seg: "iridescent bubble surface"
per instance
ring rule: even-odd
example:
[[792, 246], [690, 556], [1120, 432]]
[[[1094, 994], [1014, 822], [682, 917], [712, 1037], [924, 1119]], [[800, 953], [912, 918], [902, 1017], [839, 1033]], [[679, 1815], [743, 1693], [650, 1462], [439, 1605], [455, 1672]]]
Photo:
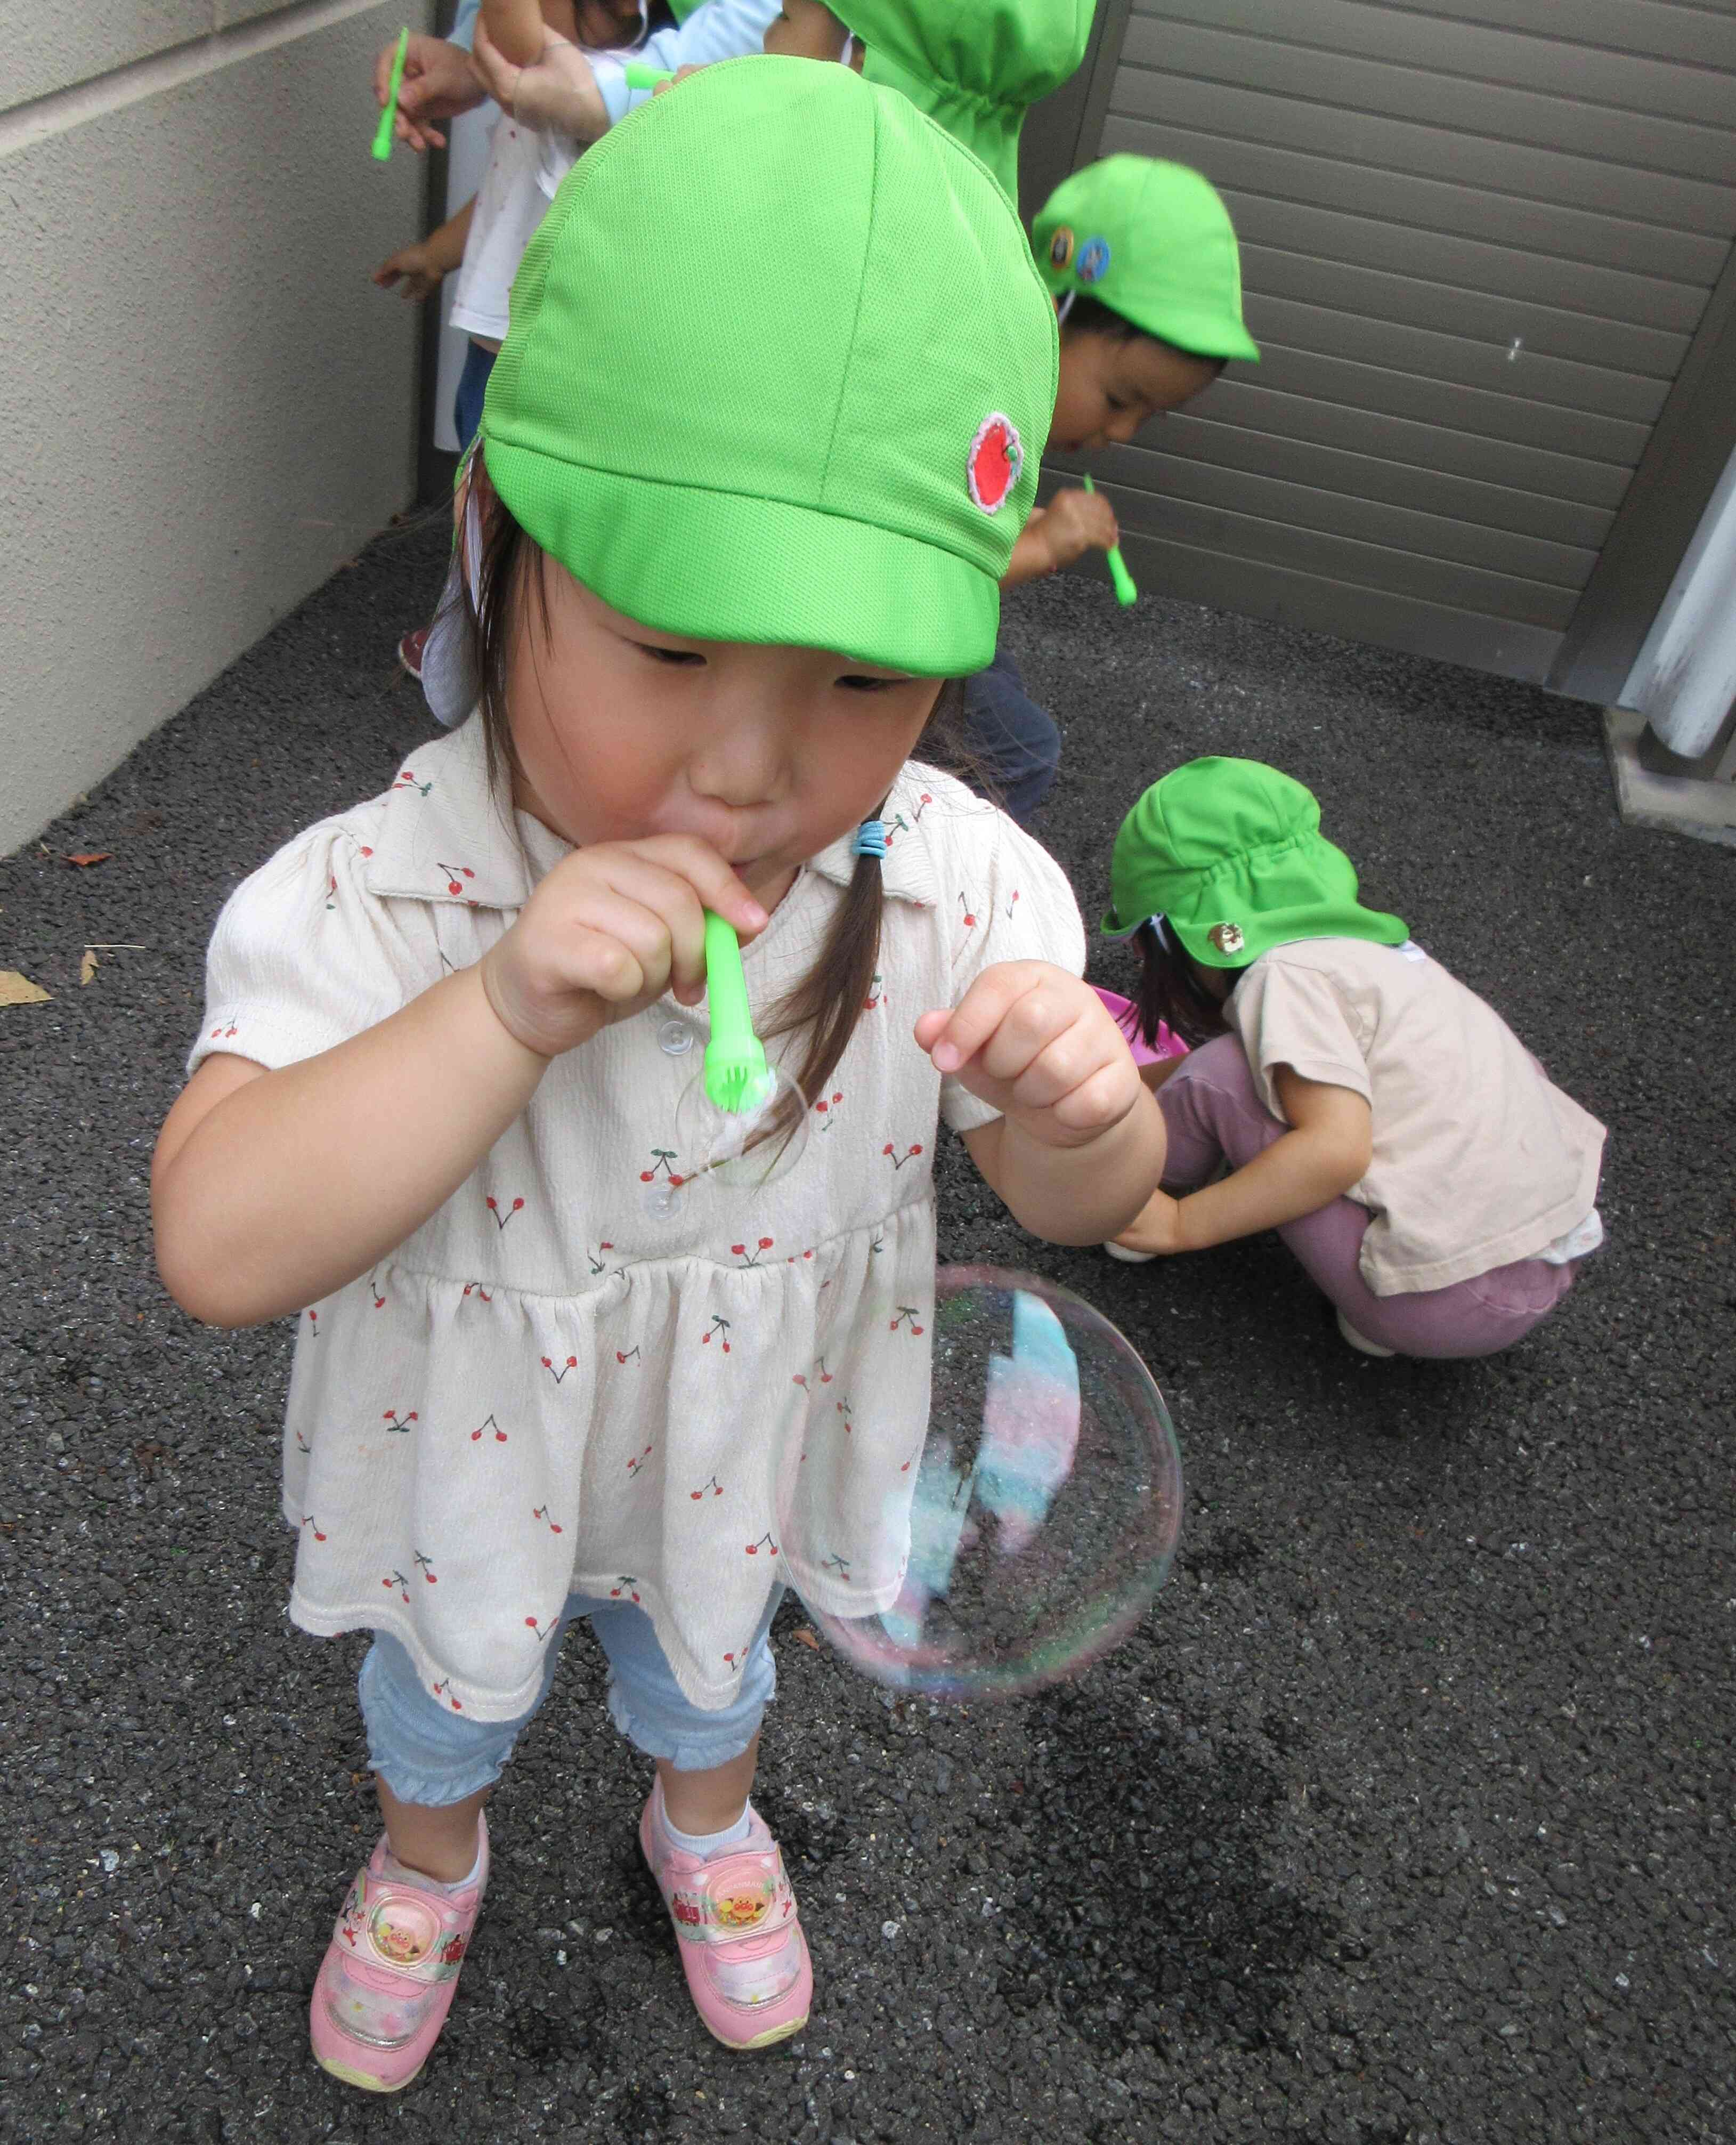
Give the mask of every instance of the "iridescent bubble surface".
[[662, 1177], [648, 1187], [647, 1198], [654, 1213], [672, 1215], [679, 1205], [715, 1187], [737, 1195], [751, 1195], [767, 1188], [800, 1163], [808, 1139], [810, 1114], [795, 1081], [780, 1067], [771, 1067], [739, 1112], [722, 1109], [710, 1099], [701, 1064], [678, 1102], [675, 1120], [675, 1182]]
[[1108, 1321], [1071, 1291], [1035, 1277], [983, 1267], [948, 1267], [937, 1275], [931, 1404], [926, 1436], [843, 1555], [836, 1509], [853, 1486], [844, 1459], [828, 1475], [828, 1457], [844, 1449], [816, 1418], [808, 1428], [800, 1465], [783, 1468], [786, 1566], [827, 1637], [862, 1670], [885, 1684], [960, 1700], [1017, 1694], [1064, 1679], [1123, 1640], [1143, 1616], [1166, 1577], [1181, 1526], [1181, 1453], [1164, 1401], [1137, 1352]]

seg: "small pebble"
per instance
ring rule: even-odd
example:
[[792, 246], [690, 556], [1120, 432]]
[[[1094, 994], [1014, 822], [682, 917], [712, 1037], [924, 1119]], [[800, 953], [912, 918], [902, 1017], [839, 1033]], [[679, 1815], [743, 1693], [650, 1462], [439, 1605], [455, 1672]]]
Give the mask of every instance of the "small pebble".
[[883, 1938], [888, 1941], [895, 1939], [900, 1933], [900, 1924], [895, 1920], [888, 1920], [883, 1923], [881, 1932]]

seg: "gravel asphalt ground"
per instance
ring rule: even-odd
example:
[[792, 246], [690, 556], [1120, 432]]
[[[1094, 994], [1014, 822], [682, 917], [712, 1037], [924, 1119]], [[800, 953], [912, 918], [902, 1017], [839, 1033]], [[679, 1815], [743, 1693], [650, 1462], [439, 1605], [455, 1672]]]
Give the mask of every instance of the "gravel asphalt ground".
[[[783, 1695], [767, 1726], [762, 1806], [784, 1842], [817, 1957], [816, 2008], [801, 2038], [759, 2057], [728, 2056], [698, 2026], [633, 1840], [642, 1769], [601, 1715], [599, 1660], [585, 1635], [495, 1803], [495, 1879], [448, 2031], [420, 2083], [378, 2103], [325, 2078], [306, 2051], [307, 1992], [344, 1884], [375, 1831], [352, 1685], [361, 1640], [311, 1641], [282, 1615], [293, 1544], [276, 1515], [277, 1446], [292, 1330], [201, 1331], [166, 1299], [150, 1257], [147, 1162], [201, 1009], [203, 946], [223, 895], [295, 829], [386, 782], [427, 723], [390, 652], [439, 579], [444, 537], [428, 527], [383, 536], [0, 873], [0, 962], [41, 982], [52, 1003], [0, 1010], [7, 1251], [0, 1278], [0, 1693], [8, 1860], [0, 2135], [9, 2140], [754, 2140], [1370, 2144], [1736, 2140], [1731, 1766], [1736, 1271], [1736, 856], [1616, 822], [1594, 709], [1471, 674], [1155, 600], [1119, 614], [1105, 583], [1075, 576], [1018, 592], [1010, 639], [1067, 734], [1062, 779], [1037, 825], [1095, 914], [1120, 812], [1165, 767], [1207, 749], [1270, 758], [1313, 785], [1374, 898], [1498, 1008], [1612, 1133], [1602, 1203], [1611, 1241], [1562, 1311], [1511, 1355], [1471, 1365], [1371, 1363], [1349, 1352], [1275, 1239], [1141, 1270], [1024, 1237], [948, 1143], [941, 1163], [943, 1256], [1037, 1269], [1083, 1292], [1127, 1332], [1169, 1396], [1183, 1443], [1191, 1505], [1174, 1578], [1132, 1642], [1072, 1685], [995, 1710], [895, 1703], [779, 1625]], [[1098, 945], [1093, 979], [1125, 984], [1131, 956]]]

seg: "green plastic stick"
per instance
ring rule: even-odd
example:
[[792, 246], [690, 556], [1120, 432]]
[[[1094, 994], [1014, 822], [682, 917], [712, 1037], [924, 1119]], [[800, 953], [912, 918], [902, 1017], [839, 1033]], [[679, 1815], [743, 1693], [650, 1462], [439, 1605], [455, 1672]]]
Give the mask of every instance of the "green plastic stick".
[[708, 910], [704, 916], [704, 941], [711, 1038], [705, 1052], [704, 1068], [707, 1094], [715, 1107], [737, 1114], [759, 1107], [766, 1101], [771, 1077], [764, 1052], [753, 1029], [738, 935], [728, 921]]
[[391, 155], [399, 96], [407, 56], [410, 29], [407, 24], [400, 30], [390, 76], [388, 97], [382, 110], [371, 147], [371, 155], [376, 161], [387, 162]]
[[[1117, 545], [1108, 548], [1107, 560], [1118, 601], [1123, 607], [1132, 605], [1137, 600], [1137, 590]], [[1083, 477], [1083, 485], [1086, 491], [1094, 493], [1096, 488], [1087, 471]]]
[[674, 80], [673, 71], [655, 67], [641, 62], [629, 61], [624, 63], [624, 72], [626, 86], [630, 89], [654, 89], [660, 84]]

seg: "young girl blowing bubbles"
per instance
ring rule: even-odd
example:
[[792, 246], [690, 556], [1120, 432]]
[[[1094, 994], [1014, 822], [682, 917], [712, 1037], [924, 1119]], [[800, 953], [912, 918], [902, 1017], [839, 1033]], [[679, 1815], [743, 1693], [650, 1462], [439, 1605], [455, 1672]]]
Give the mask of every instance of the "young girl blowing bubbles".
[[[614, 1719], [657, 1768], [639, 1829], [703, 2021], [727, 2045], [751, 2048], [798, 2030], [810, 2008], [808, 1953], [776, 1844], [747, 1799], [773, 1670], [766, 1636], [779, 1592], [778, 1476], [797, 1446], [835, 1484], [836, 1534], [814, 1557], [845, 1605], [858, 1554], [883, 1585], [873, 1517], [909, 1490], [926, 1414], [935, 1243], [933, 1145], [943, 1115], [1022, 1223], [1061, 1242], [1097, 1241], [1127, 1223], [1161, 1174], [1162, 1118], [1082, 970], [1082, 928], [1058, 868], [999, 813], [912, 757], [993, 646], [999, 576], [1032, 497], [1056, 378], [1054, 318], [1011, 209], [982, 167], [906, 101], [840, 69], [759, 57], [719, 66], [624, 122], [577, 166], [525, 256], [473, 467], [480, 711], [410, 759], [388, 794], [309, 829], [243, 885], [219, 919], [194, 1073], [162, 1131], [154, 1173], [158, 1256], [167, 1285], [195, 1316], [231, 1326], [301, 1312], [286, 1424], [285, 1514], [301, 1535], [291, 1615], [310, 1631], [375, 1630], [359, 1684], [386, 1832], [349, 1891], [311, 2007], [315, 2054], [336, 2075], [383, 2092], [414, 2077], [441, 2028], [488, 1877], [485, 1798], [549, 1686], [563, 1625], [586, 1615], [609, 1658]], [[814, 1129], [798, 1166], [746, 1200], [704, 1177], [686, 1185], [675, 1110], [704, 1054], [703, 909], [741, 933], [754, 1018], [812, 1100]]]
[[1362, 906], [1350, 858], [1320, 834], [1320, 806], [1302, 784], [1261, 763], [1216, 756], [1189, 762], [1150, 787], [1123, 821], [1113, 846], [1109, 935], [1136, 935], [1144, 962], [1137, 1015], [1144, 1042], [1156, 1047], [1162, 1024], [1200, 1048], [1146, 1066], [1167, 1124], [1166, 1185], [1109, 1251], [1130, 1261], [1206, 1247], [1274, 1227], [1336, 1308], [1344, 1339], [1370, 1356], [1480, 1356], [1511, 1346], [1554, 1308], [1604, 1234], [1595, 1204], [1605, 1130], [1556, 1087], [1497, 1013], [1411, 942], [1400, 919]]

